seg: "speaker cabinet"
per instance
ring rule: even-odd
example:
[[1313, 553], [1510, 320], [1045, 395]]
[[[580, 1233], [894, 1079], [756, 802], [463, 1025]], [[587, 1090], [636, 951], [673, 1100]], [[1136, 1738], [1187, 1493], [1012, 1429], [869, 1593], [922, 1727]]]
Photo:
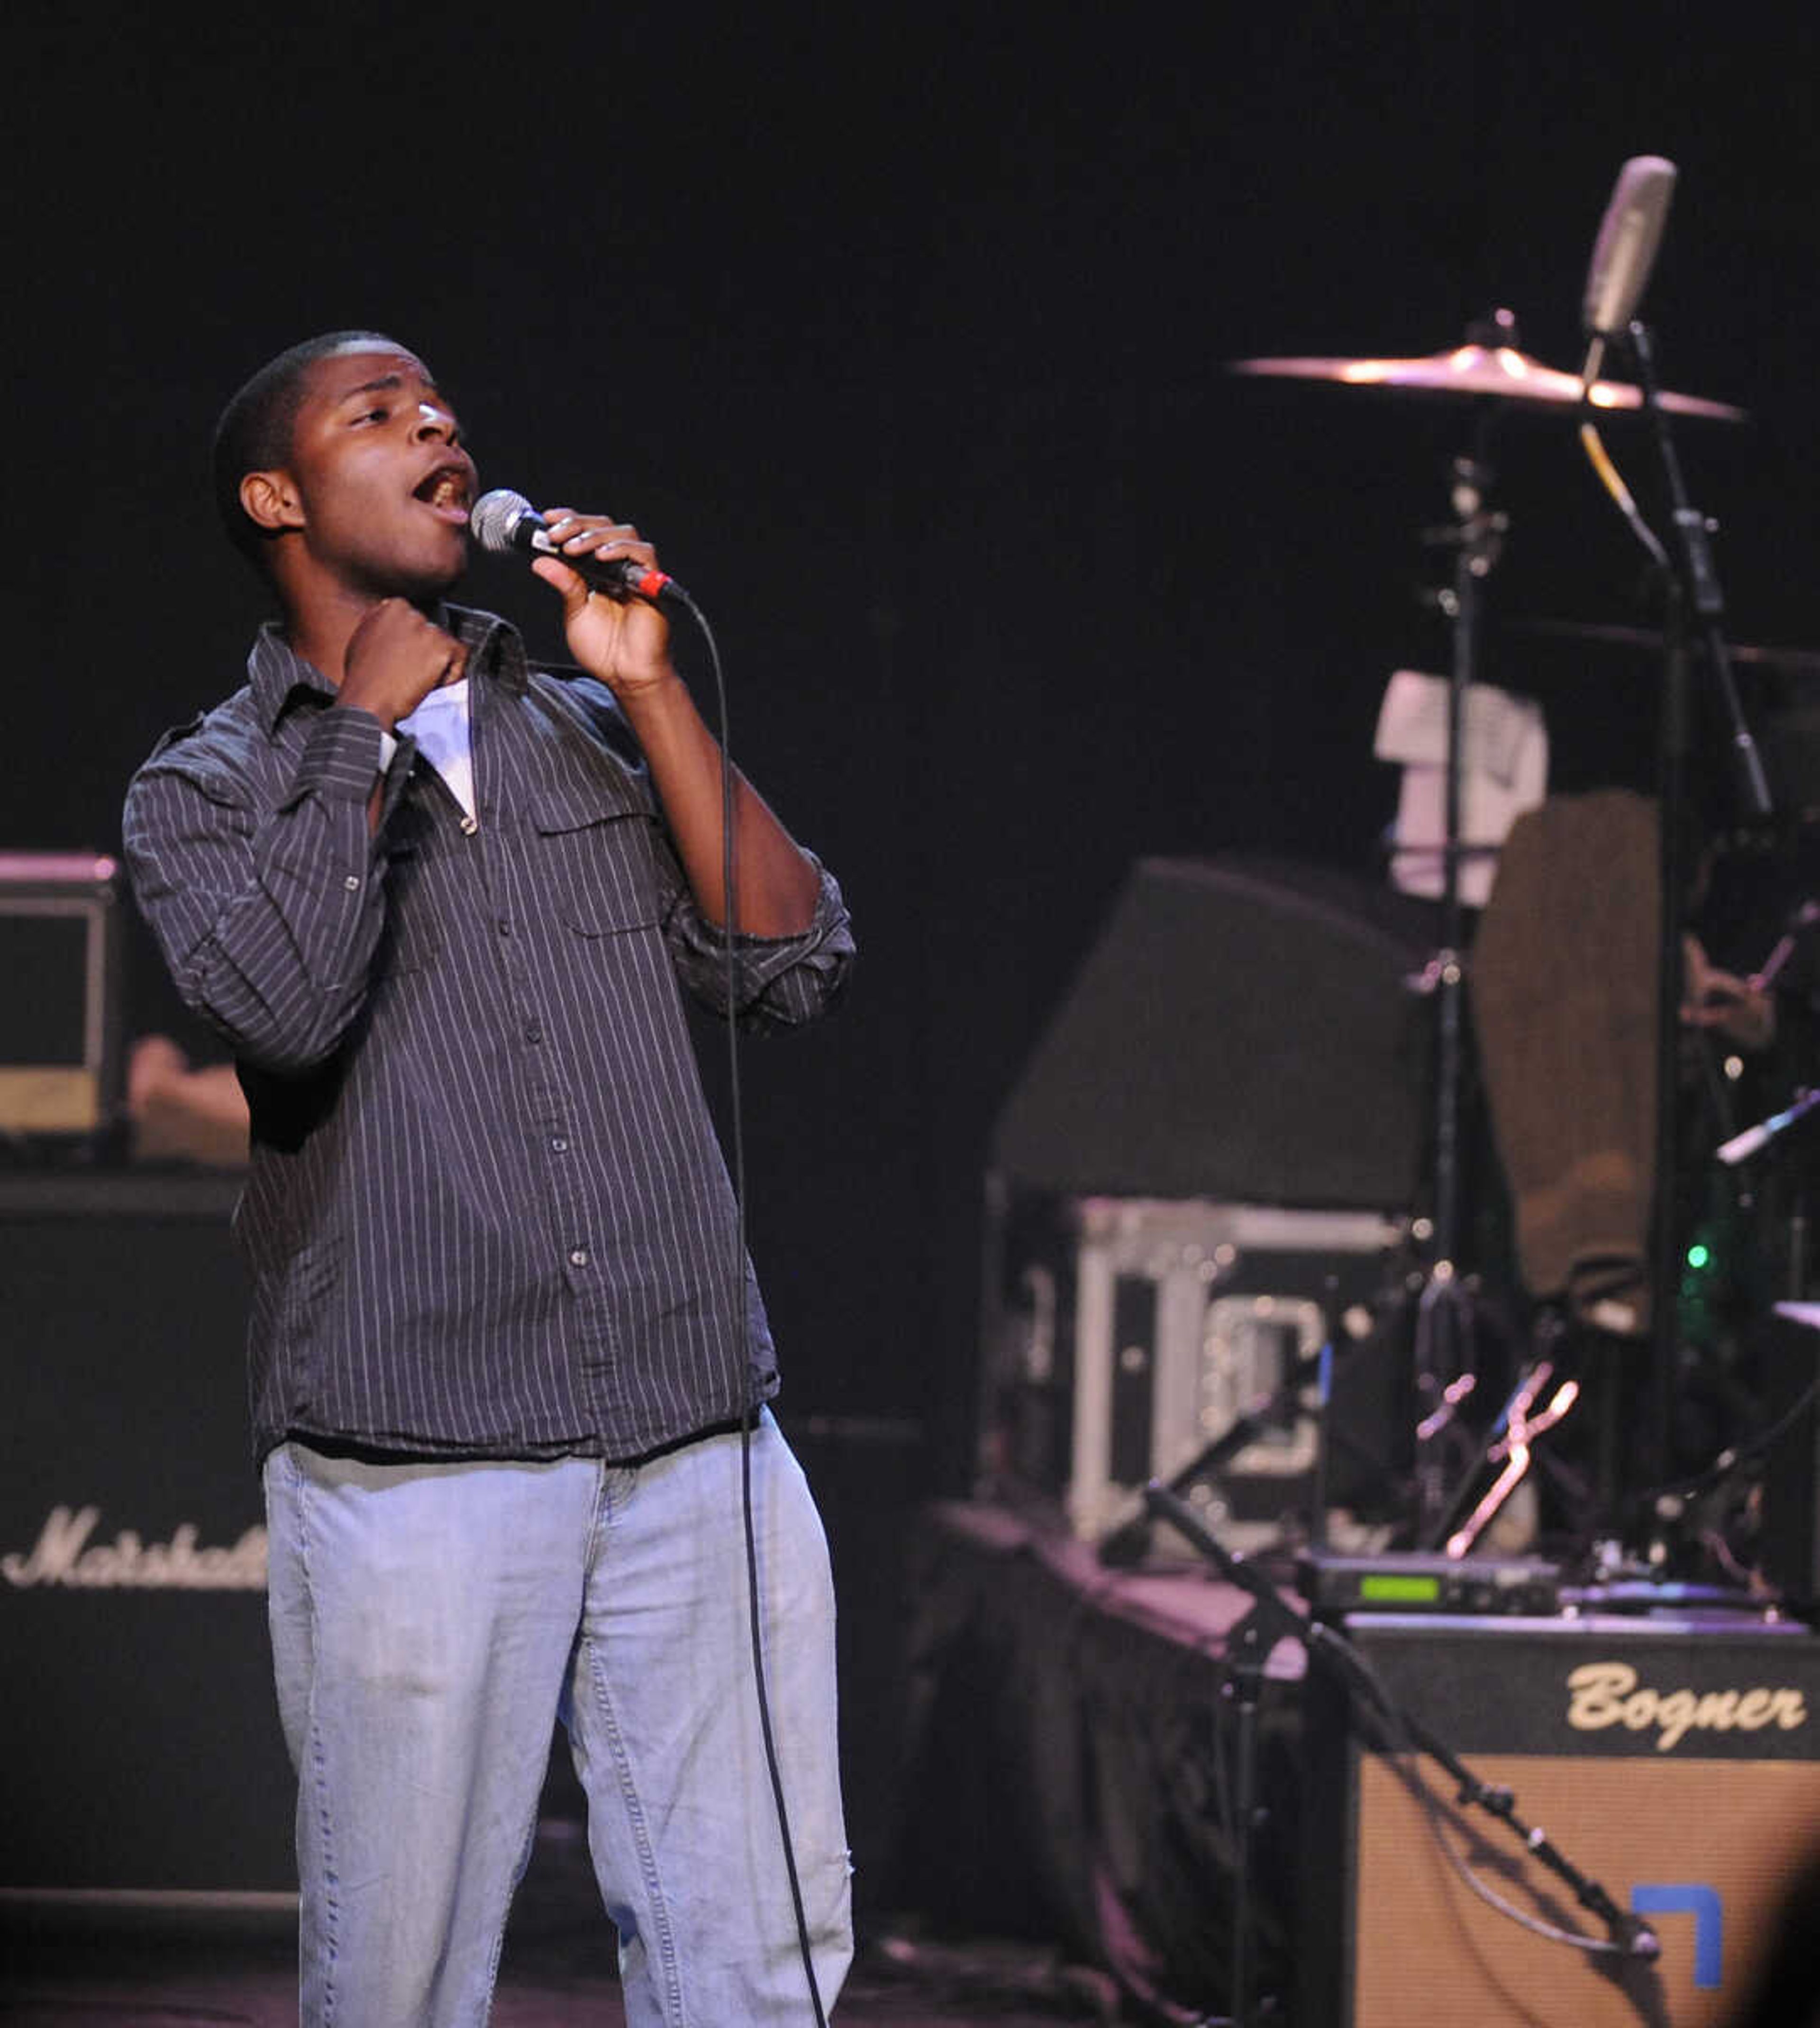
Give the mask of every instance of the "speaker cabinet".
[[1135, 866], [1104, 928], [1024, 1068], [993, 1129], [992, 1168], [1015, 1183], [1059, 1191], [1384, 1212], [1408, 1206], [1415, 1187], [1426, 1111], [1430, 1008], [1410, 987], [1433, 949], [1434, 918], [1430, 906], [1332, 873], [1267, 861], [1142, 860]]
[[0, 1761], [0, 1893], [6, 1899], [82, 1895], [243, 1895], [294, 1892], [294, 1785], [278, 1723], [266, 1630], [263, 1508], [250, 1453], [246, 1403], [243, 1279], [227, 1229], [232, 1186], [205, 1177], [48, 1174], [0, 1176], [0, 1376], [6, 1399], [7, 1468], [0, 1477], [0, 1693], [11, 1745]]
[[[1310, 1681], [1308, 1825], [1310, 1843], [1299, 2020], [1386, 2028], [1425, 2021], [1461, 2028], [1571, 2024], [1573, 2028], [1711, 2028], [1735, 2018], [1763, 1962], [1788, 1881], [1820, 1838], [1820, 1650], [1804, 1630], [1690, 1621], [1472, 1621], [1356, 1617], [1345, 1630], [1400, 1704], [1456, 1752], [1479, 1778], [1511, 1790], [1516, 1813], [1659, 1937], [1655, 1961], [1602, 1951], [1610, 1934], [1559, 1878], [1489, 1816], [1458, 1800], [1456, 1785], [1437, 1765], [1366, 1749], [1349, 1732], [1344, 1697], [1329, 1680]], [[1590, 1949], [1555, 1940], [1541, 1931], [1576, 1934]]]

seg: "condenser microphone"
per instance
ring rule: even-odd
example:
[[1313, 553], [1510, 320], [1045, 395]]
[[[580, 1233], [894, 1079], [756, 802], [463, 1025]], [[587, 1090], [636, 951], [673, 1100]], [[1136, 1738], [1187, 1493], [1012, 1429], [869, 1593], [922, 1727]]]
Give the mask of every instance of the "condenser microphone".
[[1624, 162], [1600, 225], [1589, 272], [1583, 302], [1583, 323], [1589, 336], [1608, 339], [1628, 330], [1647, 283], [1659, 246], [1678, 173], [1675, 165], [1657, 156], [1638, 156]]
[[593, 555], [568, 556], [549, 538], [549, 524], [522, 494], [507, 488], [486, 492], [475, 504], [470, 513], [470, 530], [482, 548], [490, 553], [553, 557], [575, 571], [594, 587], [620, 597], [638, 597], [653, 603], [687, 603], [687, 595], [678, 583], [662, 570], [629, 557], [599, 558]]

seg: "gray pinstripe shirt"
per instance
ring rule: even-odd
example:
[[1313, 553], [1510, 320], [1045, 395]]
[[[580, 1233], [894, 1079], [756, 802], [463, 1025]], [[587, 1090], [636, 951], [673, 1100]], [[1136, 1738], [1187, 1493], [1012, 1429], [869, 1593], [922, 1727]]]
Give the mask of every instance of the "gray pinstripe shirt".
[[[253, 1110], [253, 1164], [235, 1227], [253, 1272], [250, 1387], [258, 1453], [290, 1434], [432, 1455], [540, 1456], [579, 1449], [628, 1459], [727, 1419], [777, 1387], [771, 1339], [749, 1263], [734, 1296], [733, 1198], [703, 1098], [679, 989], [723, 1007], [722, 942], [688, 892], [636, 744], [605, 686], [530, 672], [516, 633], [490, 616], [448, 608], [445, 621], [468, 643], [477, 812], [470, 819], [405, 738], [390, 763], [377, 835], [366, 818], [382, 735], [370, 715], [329, 709], [334, 691], [269, 627], [257, 640], [242, 690], [161, 742], [128, 790], [124, 838], [137, 897], [185, 1000], [228, 1038]], [[837, 885], [824, 872], [815, 922], [802, 936], [736, 945], [739, 1018], [758, 1028], [809, 1020], [838, 996], [854, 948]]]

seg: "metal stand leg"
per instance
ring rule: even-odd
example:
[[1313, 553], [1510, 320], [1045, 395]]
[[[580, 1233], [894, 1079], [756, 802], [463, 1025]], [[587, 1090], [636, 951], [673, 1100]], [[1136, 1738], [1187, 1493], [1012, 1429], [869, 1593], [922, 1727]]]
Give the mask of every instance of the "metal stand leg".
[[1419, 1541], [1430, 1544], [1445, 1527], [1448, 1504], [1448, 1426], [1470, 1387], [1474, 1369], [1469, 1320], [1460, 1285], [1462, 1105], [1465, 1056], [1463, 921], [1459, 886], [1467, 703], [1476, 672], [1481, 587], [1497, 560], [1508, 521], [1486, 505], [1493, 473], [1483, 457], [1496, 410], [1488, 402], [1480, 413], [1472, 454], [1454, 461], [1451, 494], [1456, 524], [1444, 536], [1456, 552], [1452, 585], [1439, 601], [1452, 624], [1453, 638], [1445, 753], [1441, 946], [1431, 968], [1438, 997], [1432, 1262], [1418, 1312], [1415, 1349], [1416, 1532]]
[[1253, 1843], [1258, 1812], [1259, 1720], [1264, 1667], [1275, 1638], [1265, 1635], [1262, 1615], [1256, 1605], [1231, 1630], [1222, 1697], [1231, 1700], [1234, 1716], [1234, 1886], [1230, 1939], [1230, 2008], [1225, 2020], [1234, 2028], [1251, 2028], [1253, 2021], [1252, 1954]]

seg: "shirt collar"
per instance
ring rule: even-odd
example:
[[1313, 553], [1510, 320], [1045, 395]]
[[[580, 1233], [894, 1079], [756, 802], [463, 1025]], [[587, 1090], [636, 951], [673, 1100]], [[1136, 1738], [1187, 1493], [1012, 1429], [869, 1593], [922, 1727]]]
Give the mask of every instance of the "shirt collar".
[[[291, 706], [313, 699], [324, 705], [333, 701], [335, 690], [313, 665], [298, 653], [284, 637], [280, 622], [269, 620], [261, 627], [248, 659], [249, 681], [262, 727], [270, 737]], [[528, 684], [527, 667], [522, 638], [511, 624], [485, 612], [446, 603], [437, 611], [437, 623], [463, 642], [469, 649], [468, 673], [492, 679], [509, 691], [522, 692]]]

